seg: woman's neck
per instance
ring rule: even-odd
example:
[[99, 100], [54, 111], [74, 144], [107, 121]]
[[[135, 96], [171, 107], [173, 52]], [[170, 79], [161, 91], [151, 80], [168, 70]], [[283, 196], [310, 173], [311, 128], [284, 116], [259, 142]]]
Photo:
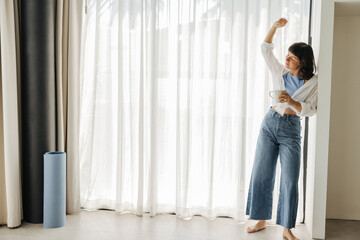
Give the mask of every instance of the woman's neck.
[[299, 72], [298, 68], [297, 70], [290, 70], [290, 74], [293, 76], [297, 76]]

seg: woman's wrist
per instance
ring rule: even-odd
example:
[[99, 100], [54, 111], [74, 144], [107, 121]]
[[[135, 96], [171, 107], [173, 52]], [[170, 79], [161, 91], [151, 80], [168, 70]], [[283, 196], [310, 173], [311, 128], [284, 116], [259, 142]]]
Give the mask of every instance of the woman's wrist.
[[296, 101], [292, 99], [291, 99], [288, 104], [289, 104], [289, 106], [294, 108], [300, 112], [301, 112], [302, 108], [301, 104], [299, 104], [301, 103]]
[[294, 100], [290, 98], [290, 100], [288, 104], [293, 107], [295, 106], [297, 102]]

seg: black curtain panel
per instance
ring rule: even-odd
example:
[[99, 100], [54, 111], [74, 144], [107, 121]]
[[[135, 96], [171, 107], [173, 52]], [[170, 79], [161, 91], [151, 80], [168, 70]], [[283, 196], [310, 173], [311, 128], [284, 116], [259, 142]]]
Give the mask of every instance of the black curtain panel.
[[32, 223], [43, 223], [43, 153], [50, 151], [55, 151], [56, 136], [55, 75], [55, 32], [56, 0], [19, 0], [20, 6], [19, 10], [20, 22], [20, 43], [21, 65], [21, 142], [22, 176], [23, 212], [25, 222]]

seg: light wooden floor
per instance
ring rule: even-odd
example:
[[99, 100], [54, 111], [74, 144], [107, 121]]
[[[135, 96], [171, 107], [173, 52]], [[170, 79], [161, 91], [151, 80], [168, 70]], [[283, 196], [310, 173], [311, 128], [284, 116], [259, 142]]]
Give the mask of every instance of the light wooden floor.
[[[282, 227], [277, 225], [269, 225], [266, 230], [253, 234], [247, 234], [246, 231], [247, 226], [254, 224], [256, 221], [248, 221], [244, 224], [237, 224], [234, 219], [224, 218], [220, 218], [210, 221], [202, 217], [194, 217], [190, 220], [183, 220], [178, 218], [174, 215], [158, 215], [152, 218], [147, 215], [140, 217], [133, 214], [117, 214], [112, 211], [97, 211], [91, 212], [83, 211], [77, 215], [67, 215], [66, 220], [66, 224], [64, 227], [55, 229], [44, 229], [42, 224], [34, 224], [24, 223], [21, 227], [14, 229], [10, 229], [5, 226], [0, 226], [0, 239], [3, 240], [86, 240], [116, 240], [201, 240], [282, 240]], [[293, 233], [302, 240], [311, 240], [304, 225], [297, 225]]]

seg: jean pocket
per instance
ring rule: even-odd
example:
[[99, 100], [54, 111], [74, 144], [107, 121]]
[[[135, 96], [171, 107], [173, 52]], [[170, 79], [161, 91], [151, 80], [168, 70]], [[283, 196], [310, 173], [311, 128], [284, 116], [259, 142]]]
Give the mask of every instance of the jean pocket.
[[299, 128], [297, 127], [300, 127], [300, 120], [299, 119], [295, 119], [289, 118], [288, 121], [291, 126]]

